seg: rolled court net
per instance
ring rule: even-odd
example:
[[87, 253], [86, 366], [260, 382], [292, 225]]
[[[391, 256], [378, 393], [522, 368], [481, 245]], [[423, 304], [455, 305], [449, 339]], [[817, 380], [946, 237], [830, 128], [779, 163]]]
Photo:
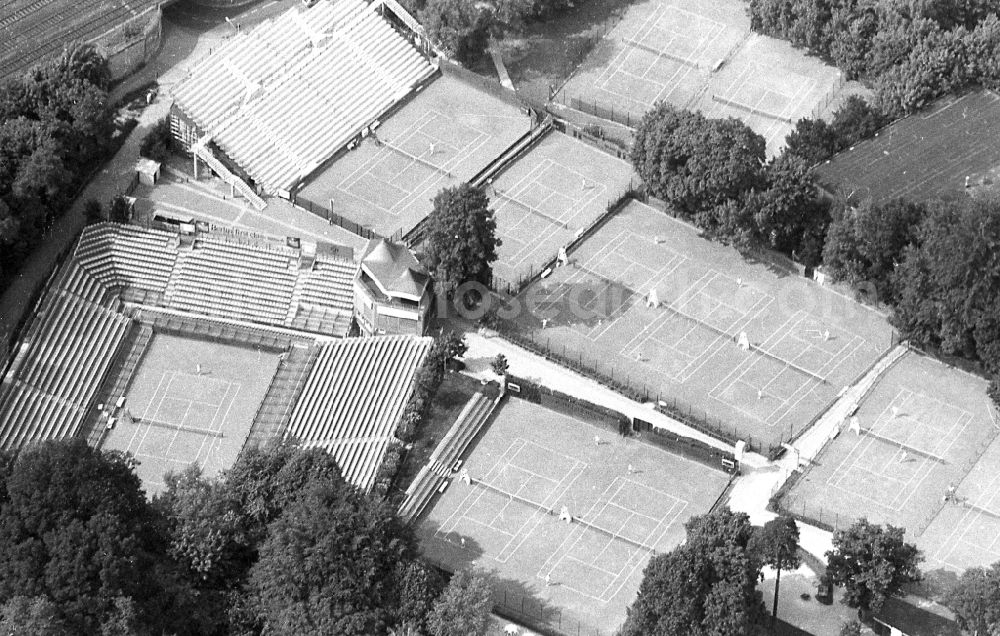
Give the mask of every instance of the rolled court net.
[[[597, 532], [611, 539], [625, 543], [637, 549], [657, 555], [657, 549], [621, 535], [574, 515], [572, 524], [579, 524]], [[526, 506], [535, 508], [548, 515], [557, 515], [557, 511], [541, 503], [535, 502], [485, 482], [473, 479], [472, 484], [505, 497], [512, 501], [516, 501]]]
[[439, 172], [449, 177], [452, 176], [451, 172], [447, 169], [435, 164], [428, 160], [409, 152], [382, 139], [375, 137], [374, 139], [376, 144], [387, 148], [427, 167], [431, 169]]
[[680, 57], [652, 47], [632, 39], [623, 39], [624, 43], [631, 46], [648, 52], [663, 58], [672, 60], [684, 65], [697, 69], [700, 68], [697, 63], [685, 58]]
[[[825, 384], [829, 383], [827, 379], [798, 365], [752, 343], [749, 343], [749, 350], [774, 360], [793, 370]], [[661, 306], [674, 314], [704, 327], [722, 336], [735, 341], [738, 336], [684, 312], [668, 303], [661, 303]], [[628, 290], [632, 296], [641, 298], [647, 296], [627, 286], [626, 286], [582, 265], [576, 264], [577, 268], [603, 281], [616, 284]]]
[[572, 230], [568, 224], [553, 217], [494, 187], [493, 192], [496, 197], [513, 203], [533, 214], [567, 230]]
[[193, 427], [177, 424], [173, 424], [155, 420], [147, 419], [133, 418], [132, 421], [136, 424], [146, 425], [164, 429], [192, 433], [200, 435], [218, 438], [223, 438], [224, 434], [220, 431], [197, 427]]
[[946, 460], [940, 457], [928, 452], [879, 434], [870, 429], [866, 429], [863, 431], [866, 436], [871, 437], [880, 441], [894, 446], [912, 454], [943, 464], [947, 464]]

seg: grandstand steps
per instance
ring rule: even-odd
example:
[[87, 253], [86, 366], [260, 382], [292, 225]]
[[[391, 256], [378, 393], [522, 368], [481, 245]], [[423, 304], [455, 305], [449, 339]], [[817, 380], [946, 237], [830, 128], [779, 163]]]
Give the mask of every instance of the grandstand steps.
[[492, 401], [484, 393], [480, 392], [471, 398], [460, 413], [455, 422], [433, 452], [426, 465], [422, 467], [406, 491], [406, 496], [399, 508], [399, 515], [406, 522], [414, 521], [423, 511], [446, 480], [454, 475], [453, 468], [493, 414], [502, 397]]
[[243, 195], [250, 204], [258, 210], [262, 210], [267, 207], [267, 203], [245, 182], [226, 168], [214, 155], [204, 141], [193, 145], [192, 149], [198, 158], [202, 159], [220, 178], [232, 186]]
[[299, 398], [322, 349], [320, 346], [310, 345], [305, 347], [293, 346], [288, 349], [264, 397], [259, 405], [244, 447], [257, 445], [262, 447], [274, 440], [281, 439], [285, 434], [292, 410]]

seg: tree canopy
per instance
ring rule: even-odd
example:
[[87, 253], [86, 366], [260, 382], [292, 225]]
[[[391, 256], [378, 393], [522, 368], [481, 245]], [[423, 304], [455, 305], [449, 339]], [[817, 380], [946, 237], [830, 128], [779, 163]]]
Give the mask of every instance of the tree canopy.
[[788, 515], [781, 515], [769, 521], [755, 533], [751, 543], [752, 549], [757, 553], [763, 564], [773, 567], [776, 571], [776, 579], [773, 600], [772, 619], [776, 618], [779, 595], [780, 577], [782, 570], [791, 570], [801, 566], [801, 560], [797, 553], [798, 547], [799, 531], [794, 518]]
[[428, 633], [432, 636], [487, 636], [490, 616], [492, 609], [492, 597], [490, 584], [485, 576], [475, 572], [460, 571], [453, 576], [441, 595], [435, 602], [427, 620]]
[[34, 601], [20, 607], [19, 615], [48, 616], [74, 632], [98, 633], [103, 622], [114, 614], [118, 598], [132, 599], [146, 622], [161, 623], [162, 582], [166, 566], [162, 556], [163, 536], [155, 513], [149, 508], [129, 458], [117, 453], [100, 453], [79, 440], [64, 442], [47, 442], [22, 450], [16, 460], [5, 459], [0, 498], [0, 597], [5, 603], [16, 597], [43, 597], [46, 602]]
[[468, 184], [463, 184], [456, 187], [443, 189], [434, 198], [432, 211], [428, 219], [427, 234], [423, 256], [424, 263], [435, 275], [436, 281], [446, 289], [452, 291], [463, 283], [475, 281], [487, 287], [492, 283], [492, 263], [498, 259], [497, 249], [502, 243], [496, 235], [496, 221], [487, 196], [483, 191]]
[[634, 167], [653, 195], [662, 199], [682, 216], [698, 221], [698, 215], [708, 213], [729, 201], [738, 200], [745, 193], [760, 186], [763, 180], [762, 169], [765, 157], [765, 140], [738, 119], [708, 119], [699, 112], [686, 111], [660, 101], [644, 116], [637, 129], [631, 157]]
[[948, 594], [946, 603], [955, 613], [961, 628], [969, 633], [993, 636], [1000, 633], [1000, 561], [986, 568], [978, 567], [968, 568], [961, 576], [958, 583]]
[[874, 87], [876, 104], [881, 111], [894, 117], [913, 112], [937, 97], [979, 84], [995, 89], [1000, 79], [1000, 29], [996, 3], [986, 0], [959, 2], [936, 0], [912, 3], [895, 0], [852, 0], [841, 2], [822, 0], [750, 0], [749, 9], [752, 30], [790, 41], [834, 62], [848, 78], [866, 81]]
[[920, 580], [919, 564], [923, 557], [915, 546], [904, 541], [905, 530], [889, 525], [884, 526], [872, 524], [862, 517], [848, 529], [836, 531], [833, 537], [834, 550], [827, 552], [829, 574], [832, 582], [845, 587], [843, 603], [867, 612], [878, 612], [887, 599], [900, 593], [904, 584]]
[[93, 47], [77, 45], [68, 48], [61, 57], [36, 66], [23, 76], [7, 80], [0, 88], [0, 283], [15, 270], [40, 237], [44, 227], [66, 209], [82, 178], [90, 174], [96, 164], [105, 154], [112, 135], [113, 119], [106, 92], [110, 75], [105, 61]]
[[686, 524], [687, 542], [667, 553], [653, 557], [646, 566], [636, 599], [628, 609], [621, 636], [736, 636], [753, 634], [756, 625], [764, 614], [762, 602], [756, 587], [761, 561], [749, 545], [755, 532], [746, 515], [725, 509], [711, 514], [693, 517]]

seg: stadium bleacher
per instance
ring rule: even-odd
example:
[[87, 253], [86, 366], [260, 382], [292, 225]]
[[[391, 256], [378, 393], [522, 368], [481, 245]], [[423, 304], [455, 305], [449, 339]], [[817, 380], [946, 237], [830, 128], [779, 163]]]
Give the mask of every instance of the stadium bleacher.
[[[208, 316], [294, 328], [340, 337], [349, 331], [353, 307], [353, 280], [358, 267], [354, 262], [331, 257], [317, 257], [309, 268], [299, 268], [297, 250], [267, 241], [238, 237], [224, 233], [199, 233], [190, 245], [182, 247], [177, 233], [112, 223], [100, 223], [86, 227], [74, 252], [74, 261], [104, 287], [122, 292], [126, 299], [143, 304], [156, 305]], [[135, 288], [155, 293], [140, 300], [128, 291]]]
[[42, 302], [35, 320], [22, 338], [15, 357], [8, 368], [0, 385], [0, 448], [5, 450], [18, 449], [28, 442], [45, 439], [57, 439], [75, 435], [97, 388], [133, 322], [114, 307], [115, 297], [75, 262], [71, 262]]
[[293, 9], [249, 31], [235, 35], [197, 66], [171, 91], [179, 108], [227, 155], [266, 190], [274, 193], [287, 191], [435, 71], [431, 64], [377, 13], [376, 6], [360, 0], [317, 3], [309, 9]]
[[306, 447], [319, 447], [329, 451], [336, 459], [346, 480], [363, 489], [371, 488], [388, 445], [394, 437], [395, 427], [411, 394], [414, 376], [430, 348], [432, 338], [412, 336], [380, 336], [370, 338], [348, 339], [328, 344], [323, 349], [292, 412], [286, 436]]

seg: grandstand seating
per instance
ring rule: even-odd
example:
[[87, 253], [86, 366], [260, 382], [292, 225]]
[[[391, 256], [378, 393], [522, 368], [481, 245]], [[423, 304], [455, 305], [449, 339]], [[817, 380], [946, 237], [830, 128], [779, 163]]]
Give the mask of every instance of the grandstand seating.
[[177, 235], [170, 232], [114, 223], [102, 223], [85, 227], [74, 255], [83, 267], [109, 287], [137, 287], [162, 293], [166, 290], [167, 283], [173, 270], [177, 252]]
[[403, 520], [408, 522], [417, 518], [433, 497], [440, 487], [453, 473], [452, 468], [494, 412], [499, 400], [490, 400], [485, 394], [480, 392], [473, 396], [463, 409], [452, 426], [408, 488], [404, 499], [399, 508], [399, 515]]
[[385, 452], [411, 393], [414, 376], [430, 348], [431, 338], [411, 336], [383, 336], [368, 338], [351, 338], [326, 345], [315, 364], [291, 416], [286, 436], [306, 447], [322, 447], [334, 456], [346, 480], [365, 490], [371, 487]]
[[[357, 270], [356, 263], [331, 257], [317, 258], [310, 269], [299, 269], [297, 252], [280, 244], [240, 238], [223, 233], [200, 233], [190, 247], [181, 248], [178, 233], [111, 223], [98, 223], [85, 229], [76, 248], [73, 261], [89, 275], [84, 280], [96, 289], [83, 289], [73, 293], [107, 293], [108, 288], [121, 292], [124, 298], [137, 304], [158, 305], [215, 317], [289, 327], [343, 337], [350, 328], [353, 305], [353, 280]], [[79, 276], [72, 268], [65, 276]]]
[[167, 301], [170, 306], [180, 309], [241, 320], [282, 324], [286, 318], [296, 280], [296, 270], [290, 269], [289, 254], [251, 244], [217, 238], [200, 238], [195, 243], [194, 249], [184, 254], [170, 283]]
[[321, 2], [306, 10], [293, 9], [249, 31], [235, 36], [193, 69], [192, 73], [171, 90], [178, 106], [204, 131], [211, 135], [214, 143], [259, 184], [271, 192], [287, 191], [435, 71], [431, 65], [376, 12], [375, 6], [361, 0], [339, 0], [335, 2]]
[[0, 449], [17, 449], [34, 440], [60, 438], [74, 435], [99, 385], [133, 322], [110, 306], [114, 299], [80, 267], [71, 262], [60, 279], [42, 302], [35, 322], [22, 338], [17, 355], [5, 374], [0, 391]]

